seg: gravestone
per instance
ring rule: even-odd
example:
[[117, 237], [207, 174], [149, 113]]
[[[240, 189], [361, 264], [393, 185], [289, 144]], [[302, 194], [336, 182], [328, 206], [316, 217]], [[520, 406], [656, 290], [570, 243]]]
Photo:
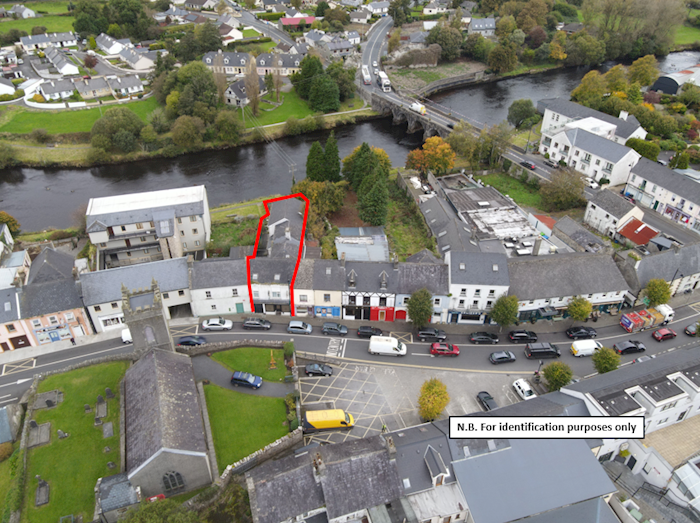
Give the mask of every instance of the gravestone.
[[101, 395], [98, 395], [97, 402], [95, 410], [96, 414], [95, 415], [100, 418], [105, 418], [107, 415], [107, 404], [104, 399]]
[[97, 400], [97, 405], [105, 403], [105, 401], [102, 395], [98, 395]]
[[109, 387], [108, 386], [105, 390], [107, 399], [111, 399], [115, 398], [115, 395]]
[[36, 421], [34, 420], [30, 420], [29, 423], [30, 430], [33, 429], [37, 429], [38, 427], [38, 425]]
[[114, 434], [113, 428], [113, 424], [112, 422], [108, 422], [104, 424], [102, 428], [103, 432], [103, 438], [109, 438], [113, 436]]
[[101, 426], [103, 423], [102, 419], [100, 417], [96, 416], [94, 419], [94, 426]]
[[69, 435], [69, 433], [66, 433], [59, 429], [57, 431], [59, 439], [64, 439], [68, 437]]
[[111, 447], [107, 446], [105, 446], [103, 450], [104, 453], [108, 453], [111, 452]]
[[[36, 409], [41, 409], [54, 406], [58, 404], [62, 399], [62, 395], [56, 390], [52, 390], [54, 391], [50, 391], [38, 394], [35, 400], [34, 407]], [[50, 404], [47, 402], [50, 400]]]
[[51, 436], [50, 429], [51, 425], [50, 421], [38, 426], [35, 420], [30, 420], [29, 425], [29, 436], [28, 447], [30, 448], [48, 443], [50, 442]]
[[42, 479], [38, 474], [36, 477], [38, 480], [38, 484], [35, 495], [35, 506], [40, 506], [49, 503], [49, 486], [47, 482]]
[[45, 402], [47, 408], [51, 408], [55, 406], [55, 402], [50, 399], [46, 399]]
[[110, 469], [114, 469], [116, 466], [114, 462], [111, 461], [107, 463], [108, 468]]
[[85, 404], [84, 407], [84, 411], [85, 413], [89, 413], [92, 412], [91, 406], [89, 404]]

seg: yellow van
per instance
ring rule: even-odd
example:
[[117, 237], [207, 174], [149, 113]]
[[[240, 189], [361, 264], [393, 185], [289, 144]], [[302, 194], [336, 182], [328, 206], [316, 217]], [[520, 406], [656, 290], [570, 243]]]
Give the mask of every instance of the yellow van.
[[353, 416], [340, 409], [333, 409], [329, 410], [322, 410], [308, 411], [304, 413], [303, 432], [312, 432], [322, 430], [339, 429], [351, 429], [354, 425], [354, 420]]

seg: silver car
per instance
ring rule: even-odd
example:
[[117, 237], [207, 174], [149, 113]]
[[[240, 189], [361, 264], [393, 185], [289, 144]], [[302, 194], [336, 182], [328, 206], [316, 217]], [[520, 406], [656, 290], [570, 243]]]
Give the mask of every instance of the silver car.
[[304, 334], [308, 335], [313, 331], [313, 327], [305, 322], [295, 320], [291, 320], [287, 328], [287, 333], [300, 334]]
[[206, 320], [202, 323], [202, 329], [206, 331], [223, 330], [231, 330], [233, 326], [233, 322], [230, 320], [226, 320], [220, 317], [218, 318], [213, 318]]

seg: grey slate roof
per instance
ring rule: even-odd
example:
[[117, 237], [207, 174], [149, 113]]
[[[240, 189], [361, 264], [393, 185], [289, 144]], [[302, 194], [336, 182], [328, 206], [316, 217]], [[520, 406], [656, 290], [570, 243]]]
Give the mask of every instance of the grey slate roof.
[[[245, 92], [245, 79], [241, 79], [229, 85], [226, 91], [226, 95], [231, 95], [240, 100], [245, 100], [249, 97]], [[259, 92], [265, 91], [266, 86], [263, 78], [259, 77]]]
[[122, 297], [121, 287], [122, 283], [130, 290], [150, 287], [153, 279], [157, 280], [161, 292], [169, 292], [189, 288], [188, 268], [186, 257], [153, 262], [82, 274], [81, 279], [84, 305], [89, 306], [109, 302], [120, 301]]
[[[262, 284], [286, 284], [292, 278], [296, 262], [296, 259], [254, 258], [250, 263], [251, 281]], [[279, 275], [279, 279], [275, 280], [275, 275]], [[257, 274], [257, 279], [252, 278]]]
[[544, 113], [544, 109], [549, 109], [554, 112], [576, 120], [591, 117], [613, 124], [617, 126], [616, 135], [626, 139], [634, 133], [641, 125], [634, 115], [629, 115], [626, 120], [621, 119], [576, 103], [563, 98], [551, 98], [537, 101], [537, 108], [540, 113]]
[[[366, 262], [346, 262], [346, 290], [349, 291], [394, 294], [398, 291], [399, 285], [399, 271], [394, 269], [394, 263]], [[350, 286], [351, 272], [355, 274], [355, 286]], [[381, 285], [383, 277], [386, 282], [386, 287], [382, 290]]]
[[[195, 216], [204, 214], [204, 204], [203, 200], [173, 205], [141, 208], [102, 214], [91, 214], [86, 216], [87, 232], [92, 232], [105, 231], [109, 227], [113, 227], [137, 223], [154, 221], [154, 213], [161, 212], [165, 210], [169, 211], [173, 217], [184, 217]], [[173, 231], [173, 225], [171, 222], [169, 230]], [[91, 199], [91, 201], [100, 200], [100, 198]]]
[[683, 175], [645, 158], [641, 158], [637, 164], [632, 168], [631, 173], [641, 177], [653, 184], [655, 184], [683, 198], [688, 201], [696, 204], [700, 204], [700, 184]]
[[0, 83], [8, 87], [10, 87], [14, 90], [16, 89], [14, 85], [9, 79], [2, 77], [0, 77]]
[[110, 48], [116, 43], [120, 43], [116, 39], [104, 33], [102, 33], [96, 37], [95, 41], [98, 46], [102, 48]]
[[602, 498], [598, 497], [532, 516], [527, 518], [527, 523], [588, 523], [592, 522], [599, 523], [619, 523], [619, 520], [608, 503]]
[[422, 32], [415, 32], [410, 34], [409, 37], [411, 43], [416, 44], [424, 44], [429, 33], [424, 31]]
[[10, 288], [0, 289], [0, 325], [12, 321], [19, 320], [20, 311], [18, 310], [16, 298], [17, 291], [15, 287], [8, 287]]
[[56, 281], [29, 284], [20, 289], [19, 293], [22, 316], [26, 318], [40, 316], [84, 307], [81, 297], [78, 284], [71, 278], [69, 279], [60, 279]]
[[138, 503], [138, 499], [134, 488], [129, 480], [126, 472], [102, 478], [99, 489], [100, 503], [103, 512], [107, 512], [130, 506]]
[[34, 260], [30, 268], [27, 284], [35, 283], [50, 282], [62, 279], [73, 279], [73, 266], [74, 258], [70, 255], [64, 253], [50, 248], [45, 248]]
[[425, 263], [399, 263], [399, 283], [397, 292], [404, 294], [410, 294], [425, 287], [432, 295], [447, 295], [449, 292], [449, 267], [443, 263], [438, 262], [433, 264]]
[[[508, 257], [504, 254], [475, 252], [458, 252], [452, 251], [450, 255], [450, 265], [451, 283], [462, 284], [497, 285], [506, 286], [510, 285]], [[465, 264], [465, 270], [460, 269], [461, 264]]]
[[39, 44], [46, 44], [50, 43], [59, 44], [62, 42], [71, 41], [75, 40], [75, 36], [70, 32], [63, 32], [61, 33], [45, 33], [37, 35], [31, 35], [19, 38], [22, 45], [29, 46], [33, 46]]
[[[222, 52], [224, 64], [225, 67], [245, 67], [250, 61], [250, 56], [248, 53], [228, 52]], [[207, 52], [202, 59], [206, 65], [214, 65], [216, 57], [219, 53], [215, 52]], [[243, 60], [246, 63], [242, 63]]]
[[74, 85], [80, 94], [86, 93], [90, 93], [94, 90], [95, 91], [99, 91], [109, 89], [109, 86], [106, 79], [102, 77], [97, 77], [97, 78], [74, 80]]
[[520, 301], [611, 292], [628, 290], [628, 285], [611, 256], [605, 254], [568, 253], [555, 255], [515, 258], [508, 259], [508, 268], [510, 276], [510, 287], [509, 294], [517, 296]]
[[[561, 235], [557, 235], [557, 231], [559, 231], [569, 238], [577, 245], [589, 252], [596, 252], [605, 247], [605, 243], [597, 236], [586, 229], [568, 216], [564, 216], [556, 222], [553, 228], [553, 235], [560, 237], [561, 240], [568, 244], [566, 239], [562, 238]], [[599, 191], [602, 193], [611, 191]]]
[[328, 290], [332, 291], [345, 290], [346, 270], [342, 265], [340, 261], [336, 260], [330, 260], [320, 259], [315, 261], [313, 272], [313, 289], [320, 291]]
[[126, 89], [136, 87], [143, 87], [143, 84], [140, 78], [136, 75], [129, 75], [115, 78], [109, 78], [108, 81], [110, 87], [114, 90]]
[[329, 42], [327, 45], [329, 50], [334, 51], [346, 51], [354, 48], [354, 45], [347, 40], [343, 39], [339, 39]]
[[614, 217], [620, 219], [636, 207], [635, 205], [625, 198], [614, 192], [606, 189], [604, 190], [598, 191], [594, 198], [590, 202], [603, 209]]
[[442, 261], [435, 256], [432, 252], [427, 249], [422, 249], [422, 250], [406, 259], [406, 262], [413, 263], [439, 263]]
[[495, 19], [491, 18], [487, 18], [483, 19], [472, 19], [470, 26], [470, 30], [474, 31], [478, 31], [495, 30], [496, 26]]
[[65, 92], [72, 92], [74, 89], [74, 85], [70, 80], [66, 79], [60, 79], [62, 80], [49, 81], [45, 81], [40, 85], [41, 89], [44, 93], [48, 95]]
[[193, 264], [192, 275], [192, 289], [208, 289], [213, 288], [243, 285], [247, 285], [247, 281], [246, 259], [214, 258], [209, 258]]
[[258, 66], [293, 68], [296, 67], [300, 67], [300, 64], [302, 57], [298, 55], [294, 55], [286, 53], [264, 53], [259, 55], [256, 60]]
[[[511, 439], [509, 448], [453, 463], [453, 467], [475, 523], [505, 523], [603, 496], [615, 492], [616, 488], [590, 451], [586, 443], [580, 440], [548, 439]], [[533, 481], [532, 472], [546, 462], [567, 464], [551, 469], [545, 478]], [[508, 502], [504, 502], [503, 492], [508, 492]]]
[[314, 285], [315, 269], [315, 263], [317, 260], [305, 258], [301, 260], [298, 269], [294, 287], [297, 289], [311, 290], [315, 289]]
[[169, 351], [151, 350], [125, 372], [125, 389], [126, 471], [130, 474], [162, 448], [194, 452], [206, 452], [205, 434], [198, 400], [191, 360], [188, 356]]
[[571, 129], [564, 132], [573, 146], [598, 156], [613, 163], [617, 163], [632, 150], [626, 146], [612, 141], [582, 129]]
[[466, 224], [457, 218], [453, 210], [447, 207], [447, 203], [441, 198], [437, 197], [433, 197], [419, 204], [423, 216], [438, 244], [438, 252], [442, 255], [448, 251], [479, 251], [478, 245], [470, 243], [471, 235], [470, 231], [466, 230]]
[[678, 274], [689, 276], [700, 271], [700, 243], [690, 244], [679, 248], [677, 253], [675, 249], [665, 250], [651, 255], [643, 256], [641, 261], [637, 269], [637, 275], [641, 288], [645, 288], [650, 279], [659, 278], [669, 281], [673, 278], [675, 270], [678, 270]]

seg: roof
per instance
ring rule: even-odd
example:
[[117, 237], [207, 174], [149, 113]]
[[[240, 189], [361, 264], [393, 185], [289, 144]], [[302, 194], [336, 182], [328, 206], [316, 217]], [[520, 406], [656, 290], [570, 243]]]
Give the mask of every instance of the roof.
[[[367, 292], [374, 292], [390, 294], [395, 294], [399, 286], [399, 271], [394, 269], [394, 263], [348, 261], [346, 264], [346, 288], [348, 291]], [[354, 278], [354, 286], [350, 283], [352, 278]], [[382, 289], [382, 282], [386, 285]]]
[[427, 249], [422, 249], [422, 250], [406, 259], [406, 262], [413, 263], [441, 263], [440, 259], [435, 256], [432, 252]]
[[214, 65], [217, 56], [221, 55], [223, 59], [223, 65], [231, 67], [245, 67], [246, 64], [250, 62], [250, 56], [248, 53], [228, 52], [207, 52], [202, 59], [206, 65]]
[[269, 205], [269, 217], [267, 218], [268, 228], [274, 228], [275, 239], [272, 241], [278, 243], [284, 240], [286, 228], [289, 226], [291, 237], [297, 240], [300, 239], [304, 221], [304, 215], [305, 203], [295, 198], [288, 198], [274, 202]]
[[107, 79], [109, 86], [114, 90], [143, 87], [143, 84], [140, 78], [136, 75], [121, 76], [123, 77], [109, 78]]
[[357, 11], [352, 11], [354, 12], [350, 13], [350, 19], [367, 19], [371, 17], [371, 13], [364, 9], [362, 9]]
[[542, 113], [547, 109], [554, 112], [576, 120], [591, 117], [616, 125], [616, 136], [627, 139], [642, 126], [639, 122], [633, 115], [628, 115], [626, 120], [595, 110], [568, 100], [564, 98], [540, 99], [537, 104], [537, 109]]
[[229, 287], [241, 285], [248, 285], [246, 259], [214, 258], [209, 258], [193, 264], [191, 289], [206, 289], [222, 287]]
[[[453, 463], [453, 467], [475, 523], [504, 523], [543, 513], [583, 501], [598, 498], [617, 490], [584, 441], [559, 439], [511, 439], [509, 447], [496, 452], [490, 452]], [[547, 463], [566, 463], [566, 466], [550, 468], [547, 476], [533, 482], [533, 471]], [[503, 503], [503, 492], [508, 492], [508, 503]]]
[[[563, 240], [562, 235], [564, 235], [571, 239], [576, 245], [582, 247], [585, 251], [592, 252], [597, 252], [605, 247], [605, 242], [597, 236], [589, 231], [580, 224], [568, 216], [564, 216], [557, 221], [553, 227], [553, 235]], [[564, 242], [568, 244], [570, 242]]]
[[19, 38], [22, 45], [29, 47], [39, 44], [56, 43], [68, 41], [74, 41], [76, 38], [72, 32], [60, 32], [58, 33], [45, 33], [37, 35], [31, 35]]
[[[342, 266], [340, 261], [336, 260], [328, 260], [320, 259], [315, 261], [313, 268], [313, 289], [320, 291], [328, 290], [331, 291], [341, 291], [345, 289], [346, 273], [346, 268]], [[296, 281], [294, 286], [297, 286]]]
[[133, 505], [138, 503], [138, 499], [136, 491], [129, 480], [126, 472], [102, 478], [99, 489], [100, 503], [101, 508], [104, 513]]
[[75, 88], [81, 93], [110, 89], [106, 79], [102, 77], [98, 77], [96, 78], [75, 80], [74, 83]]
[[315, 271], [314, 267], [317, 260], [305, 258], [301, 260], [298, 269], [294, 287], [297, 289], [310, 290], [315, 289], [314, 284]]
[[189, 288], [188, 266], [186, 257], [171, 259], [116, 268], [108, 270], [82, 274], [80, 278], [82, 284], [83, 300], [86, 306], [96, 305], [109, 302], [121, 301], [122, 297], [121, 287], [123, 283], [129, 289], [150, 288], [153, 280], [157, 282], [161, 292], [169, 292]]
[[269, 66], [291, 68], [300, 66], [301, 57], [298, 54], [294, 55], [286, 53], [261, 53], [256, 60], [258, 66]]
[[185, 217], [204, 214], [207, 197], [205, 185], [198, 186], [136, 193], [90, 199], [86, 213], [87, 232], [105, 231], [109, 227], [154, 221], [154, 210], [168, 210], [173, 212], [175, 217]]
[[415, 32], [410, 34], [409, 37], [411, 43], [425, 43], [426, 38], [430, 34], [427, 32], [423, 31], [421, 32]]
[[96, 44], [101, 47], [110, 48], [116, 44], [119, 44], [121, 48], [122, 46], [117, 40], [110, 36], [104, 33], [102, 33], [95, 38]]
[[637, 164], [631, 169], [631, 173], [638, 176], [671, 192], [693, 203], [700, 204], [700, 183], [696, 182], [684, 175], [677, 173], [670, 169], [646, 158], [641, 158]]
[[337, 50], [346, 50], [354, 48], [354, 44], [353, 46], [348, 40], [342, 39], [332, 41], [327, 44], [328, 48], [332, 51]]
[[73, 256], [67, 254], [47, 247], [36, 257], [31, 265], [27, 282], [28, 284], [35, 283], [49, 282], [64, 279], [68, 279], [73, 280], [73, 272], [74, 260]]
[[290, 18], [284, 17], [280, 18], [281, 25], [289, 25], [291, 26], [304, 24], [309, 25], [313, 23], [317, 19], [313, 16], [309, 16], [305, 17], [300, 17]]
[[43, 81], [40, 87], [42, 91], [46, 94], [54, 94], [64, 92], [72, 92], [74, 89], [74, 85], [71, 81], [66, 79], [50, 81]]
[[645, 245], [653, 238], [659, 234], [660, 232], [636, 218], [631, 218], [622, 228], [618, 230], [618, 234], [638, 245]]
[[469, 284], [510, 286], [508, 258], [505, 254], [476, 252], [456, 252], [454, 251], [450, 253], [450, 282], [453, 284]]
[[447, 265], [438, 261], [437, 263], [399, 263], [399, 281], [398, 292], [405, 294], [410, 294], [425, 287], [432, 295], [447, 295], [449, 292], [449, 269]]
[[80, 295], [78, 284], [72, 278], [40, 283], [32, 283], [25, 286], [20, 289], [19, 294], [21, 306], [21, 313], [24, 318], [36, 317], [59, 312], [83, 308], [83, 302]]
[[193, 373], [191, 359], [187, 356], [173, 352], [154, 349], [146, 354], [127, 370], [124, 380], [125, 394], [126, 470], [130, 475], [139, 467], [161, 449], [202, 453], [207, 451], [204, 429]]
[[458, 251], [478, 251], [479, 248], [475, 241], [473, 245], [471, 242], [471, 232], [466, 229], [466, 224], [458, 219], [456, 215], [452, 209], [448, 207], [446, 202], [441, 198], [435, 196], [420, 203], [419, 206], [426, 222], [436, 240], [437, 238], [438, 252], [442, 255], [449, 250]]
[[583, 129], [576, 128], [567, 130], [566, 129], [565, 133], [572, 146], [600, 157], [613, 163], [617, 163], [628, 154], [631, 152], [635, 155], [640, 156], [633, 149], [589, 132]]
[[474, 31], [495, 30], [496, 26], [494, 18], [486, 18], [484, 19], [472, 19], [470, 26], [470, 30]]
[[510, 276], [510, 285], [509, 294], [517, 296], [519, 301], [602, 293], [627, 291], [628, 285], [611, 256], [605, 254], [568, 253], [554, 255], [513, 258], [508, 259], [508, 269]]
[[656, 253], [642, 257], [637, 268], [637, 277], [641, 288], [645, 287], [650, 279], [657, 278], [663, 275], [665, 280], [670, 281], [677, 269], [679, 274], [689, 276], [698, 272], [698, 267], [700, 267], [700, 244], [696, 243], [695, 244], [687, 245], [674, 249], [669, 249]]
[[0, 323], [7, 323], [7, 322], [19, 320], [20, 311], [18, 310], [17, 297], [17, 289], [13, 286], [8, 288], [0, 289]]
[[551, 217], [552, 216], [537, 214], [533, 216], [545, 226], [549, 228], [550, 229], [552, 229], [556, 223], [556, 219]]
[[270, 284], [279, 284], [284, 285], [291, 281], [296, 263], [296, 259], [291, 258], [287, 259], [283, 258], [260, 258], [250, 259], [251, 283]]
[[594, 198], [589, 202], [603, 209], [614, 217], [620, 219], [626, 215], [635, 208], [635, 205], [625, 198], [615, 192], [608, 190], [602, 190], [597, 192]]
[[340, 235], [335, 238], [335, 245], [339, 259], [344, 255], [347, 261], [365, 261], [386, 262], [390, 260], [389, 245], [383, 227], [362, 227], [358, 228], [340, 228]]
[[602, 498], [594, 498], [588, 500], [532, 516], [527, 518], [527, 523], [559, 523], [563, 521], [570, 523], [619, 523], [620, 521], [608, 503]]

